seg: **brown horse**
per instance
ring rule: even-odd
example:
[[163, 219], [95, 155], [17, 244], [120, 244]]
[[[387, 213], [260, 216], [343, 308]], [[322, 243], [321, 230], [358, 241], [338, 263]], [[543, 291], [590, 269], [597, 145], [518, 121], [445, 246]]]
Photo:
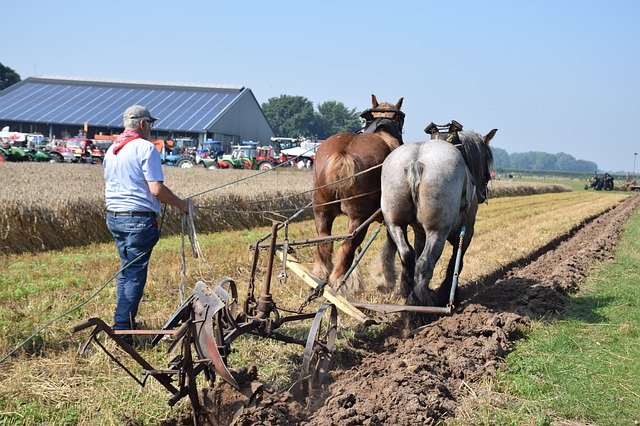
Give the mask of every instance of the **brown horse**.
[[[361, 117], [366, 120], [365, 129], [360, 133], [339, 133], [331, 136], [322, 143], [317, 151], [314, 167], [314, 183], [313, 206], [316, 230], [319, 237], [330, 236], [335, 218], [342, 213], [348, 217], [348, 233], [352, 233], [380, 208], [381, 165], [387, 156], [396, 148], [402, 144], [402, 128], [405, 114], [400, 111], [403, 97], [394, 105], [387, 102], [379, 104], [375, 95], [372, 95], [372, 108], [362, 113]], [[328, 279], [330, 284], [339, 288], [342, 284], [342, 278], [353, 263], [355, 252], [364, 239], [368, 226], [366, 226], [352, 238], [345, 240], [336, 253], [335, 266], [332, 261], [333, 243], [328, 242], [318, 245], [313, 272], [322, 279]], [[347, 291], [359, 286], [354, 282]], [[383, 221], [380, 214], [375, 220]]]

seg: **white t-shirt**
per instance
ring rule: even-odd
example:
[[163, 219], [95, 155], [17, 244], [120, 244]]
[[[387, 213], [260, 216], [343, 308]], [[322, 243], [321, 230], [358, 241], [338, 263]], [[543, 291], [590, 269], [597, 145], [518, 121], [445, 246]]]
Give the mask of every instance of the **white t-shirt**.
[[106, 209], [110, 211], [152, 211], [160, 214], [160, 202], [149, 190], [148, 182], [164, 182], [160, 155], [152, 143], [144, 139], [135, 139], [124, 146], [117, 155], [113, 155], [113, 144], [105, 155], [103, 165], [104, 169]]

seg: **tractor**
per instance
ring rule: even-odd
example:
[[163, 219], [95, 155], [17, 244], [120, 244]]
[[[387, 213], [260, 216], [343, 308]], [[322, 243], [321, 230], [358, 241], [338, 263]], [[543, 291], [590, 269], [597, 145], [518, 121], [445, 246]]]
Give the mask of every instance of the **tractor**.
[[176, 138], [171, 140], [156, 140], [154, 143], [161, 155], [162, 163], [168, 166], [175, 166], [181, 168], [190, 168], [196, 165], [196, 161], [195, 152], [196, 154], [197, 141], [192, 138]]
[[204, 163], [206, 168], [215, 169], [246, 169], [250, 170], [256, 168], [257, 143], [253, 142], [244, 142], [243, 145], [233, 145], [231, 154], [226, 154]]
[[0, 162], [6, 161], [17, 162], [29, 161], [42, 162], [52, 162], [51, 156], [47, 153], [35, 149], [28, 149], [5, 142], [0, 145]]
[[208, 139], [203, 142], [201, 149], [196, 150], [195, 156], [196, 164], [202, 164], [203, 167], [208, 168], [216, 168], [217, 160], [225, 154], [222, 148], [222, 142]]
[[264, 146], [258, 146], [256, 149], [256, 156], [255, 161], [257, 165], [258, 170], [263, 171], [271, 170], [276, 166], [282, 163], [286, 163], [287, 159], [283, 154], [276, 156], [274, 147], [269, 145]]

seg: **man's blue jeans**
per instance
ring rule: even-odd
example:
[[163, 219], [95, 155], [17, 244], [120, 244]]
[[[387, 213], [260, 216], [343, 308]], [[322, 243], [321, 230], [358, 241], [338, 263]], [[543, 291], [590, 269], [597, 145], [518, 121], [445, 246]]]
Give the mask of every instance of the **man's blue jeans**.
[[159, 239], [160, 234], [154, 217], [142, 217], [114, 216], [107, 213], [107, 226], [114, 237], [121, 261], [120, 272], [117, 278], [117, 304], [114, 317], [114, 325], [113, 329], [118, 330], [134, 329], [134, 321], [146, 282], [148, 265], [152, 250]]

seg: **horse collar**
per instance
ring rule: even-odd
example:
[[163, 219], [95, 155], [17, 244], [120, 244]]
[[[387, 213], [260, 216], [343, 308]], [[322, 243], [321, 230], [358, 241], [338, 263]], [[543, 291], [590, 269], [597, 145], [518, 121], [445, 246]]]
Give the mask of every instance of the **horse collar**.
[[367, 122], [365, 127], [362, 131], [362, 133], [375, 133], [379, 131], [384, 131], [388, 133], [402, 144], [402, 136], [401, 131], [397, 122], [391, 119], [387, 118], [379, 118]]

